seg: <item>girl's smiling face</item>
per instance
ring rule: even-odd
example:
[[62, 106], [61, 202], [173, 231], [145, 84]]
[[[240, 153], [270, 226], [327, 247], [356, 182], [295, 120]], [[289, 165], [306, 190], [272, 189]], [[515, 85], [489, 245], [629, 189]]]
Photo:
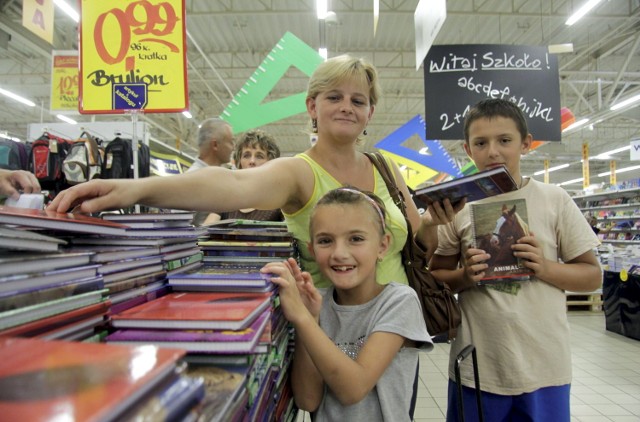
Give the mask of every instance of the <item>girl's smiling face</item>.
[[375, 278], [377, 261], [384, 256], [389, 246], [389, 234], [381, 235], [380, 220], [372, 206], [366, 203], [359, 204], [327, 204], [319, 207], [314, 211], [311, 237], [310, 250], [323, 274], [330, 279], [337, 290], [346, 290], [368, 292], [377, 285]]

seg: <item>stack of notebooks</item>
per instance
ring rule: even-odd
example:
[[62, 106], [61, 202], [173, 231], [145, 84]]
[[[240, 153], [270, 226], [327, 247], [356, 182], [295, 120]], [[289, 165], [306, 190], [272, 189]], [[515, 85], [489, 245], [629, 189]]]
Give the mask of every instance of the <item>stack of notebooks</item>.
[[279, 307], [279, 298], [269, 275], [259, 272], [266, 262], [285, 259], [293, 254], [292, 236], [283, 225], [247, 220], [230, 220], [208, 227], [206, 235], [200, 238], [198, 243], [204, 254], [203, 264], [195, 269], [167, 275], [168, 284], [174, 290], [171, 294], [113, 316], [112, 323], [115, 330], [105, 341], [121, 344], [151, 344], [162, 347], [177, 347], [187, 350], [188, 373], [201, 376], [205, 379], [206, 394], [201, 408], [206, 420], [236, 420], [237, 416], [253, 420], [294, 414], [293, 402], [286, 382], [291, 356], [292, 332]]
[[[108, 352], [84, 351], [88, 341], [109, 343], [91, 345], [115, 347], [119, 350], [137, 350], [140, 358], [134, 362], [161, 362], [158, 356], [144, 357], [142, 351], [167, 349], [177, 353], [188, 365], [183, 376], [164, 378], [139, 392], [123, 383], [99, 387], [100, 405], [80, 394], [56, 403], [72, 409], [88, 400], [86, 408], [71, 410], [94, 420], [120, 420], [134, 417], [159, 403], [176, 402], [168, 411], [172, 418], [184, 411], [203, 420], [279, 419], [290, 420], [295, 411], [286, 379], [291, 357], [292, 332], [280, 309], [277, 291], [267, 275], [258, 271], [268, 261], [285, 259], [293, 254], [292, 238], [283, 225], [266, 226], [248, 221], [226, 221], [215, 227], [195, 229], [189, 225], [192, 213], [114, 216], [103, 218], [0, 207], [0, 229], [6, 230], [5, 238], [22, 239], [16, 247], [0, 238], [0, 338], [30, 337], [32, 341], [73, 340], [66, 352], [71, 357], [104, 357]], [[51, 369], [64, 379], [76, 379], [74, 372], [84, 364], [69, 361], [67, 366]], [[16, 416], [16, 420], [32, 419], [27, 406], [18, 406]], [[30, 346], [53, 356], [59, 353], [47, 346]], [[115, 369], [103, 364], [104, 377], [115, 376]], [[30, 381], [28, 385], [46, 394], [49, 388]], [[100, 383], [101, 377], [92, 375], [87, 384]], [[52, 417], [44, 407], [35, 407], [46, 418]], [[135, 369], [133, 362], [123, 362], [120, 367]], [[118, 356], [109, 354], [104, 360], [115, 362]], [[112, 389], [118, 390], [114, 400], [107, 396]], [[31, 356], [34, 364], [45, 359]], [[5, 358], [0, 367], [11, 361]]]
[[[218, 417], [222, 420], [238, 420], [260, 405], [264, 410], [253, 412], [261, 417], [271, 410], [262, 403], [272, 403], [275, 411], [276, 398], [284, 397], [288, 400], [286, 408], [292, 413], [293, 407], [290, 396], [275, 394], [286, 385], [279, 378], [284, 379], [291, 356], [285, 356], [290, 342], [289, 332], [285, 324], [281, 341], [284, 345], [271, 349], [271, 341], [276, 341], [267, 325], [273, 326], [276, 298], [272, 292], [175, 292], [155, 300], [135, 307], [113, 316], [111, 321], [115, 331], [106, 337], [107, 343], [129, 345], [152, 345], [165, 348], [179, 348], [188, 351], [185, 361], [189, 362], [188, 374], [192, 376], [202, 376], [205, 380], [206, 393], [202, 405], [201, 414]], [[261, 341], [266, 341], [265, 350], [261, 353], [257, 351]]]
[[189, 292], [175, 292], [112, 316], [112, 326], [118, 330], [106, 338], [107, 342], [133, 344], [152, 344], [163, 347], [171, 347], [183, 349], [189, 352], [228, 354], [243, 354], [253, 352], [270, 316], [273, 297], [269, 293]]
[[197, 240], [206, 233], [206, 229], [193, 227], [191, 223], [194, 213], [190, 212], [177, 212], [173, 213], [116, 214], [105, 214], [101, 217], [106, 220], [126, 224], [129, 228], [126, 235], [126, 242], [134, 242], [138, 240], [141, 245], [144, 241], [146, 247], [152, 243], [160, 248], [164, 268], [169, 274], [186, 270], [197, 266], [202, 260], [202, 254], [197, 245]]
[[[100, 218], [68, 213], [57, 213], [45, 210], [14, 208], [3, 206], [0, 210], [0, 228], [21, 234], [18, 248], [11, 248], [7, 250], [49, 250], [51, 245], [57, 246], [51, 252], [65, 255], [88, 254], [90, 268], [79, 267], [67, 268], [64, 273], [45, 274], [48, 281], [69, 282], [68, 278], [82, 270], [81, 276], [100, 276], [112, 306], [110, 312], [115, 313], [164, 295], [170, 291], [166, 284], [166, 273], [184, 270], [200, 264], [202, 254], [197, 245], [197, 238], [206, 231], [190, 225], [193, 213], [117, 215], [113, 214]], [[35, 276], [29, 266], [24, 266], [21, 272], [29, 272], [29, 280]], [[46, 249], [32, 245], [37, 238]], [[29, 283], [32, 288], [46, 286], [39, 281], [37, 285]], [[27, 232], [33, 237], [27, 244]]]
[[68, 240], [74, 251], [91, 251], [95, 253], [95, 262], [99, 262], [112, 304], [111, 314], [116, 314], [132, 307], [160, 297], [170, 292], [170, 288], [166, 284], [166, 275], [187, 270], [201, 263], [202, 254], [197, 245], [198, 238], [205, 230], [195, 228], [190, 224], [193, 217], [191, 212], [175, 213], [109, 214], [102, 215], [103, 221], [127, 225], [126, 232], [121, 236], [91, 236], [75, 237]]
[[[208, 234], [198, 242], [205, 254], [204, 259], [211, 275], [217, 271], [220, 275], [211, 277], [216, 289], [226, 289], [233, 284], [235, 289], [265, 289], [274, 288], [268, 284], [263, 285], [258, 270], [267, 262], [283, 260], [294, 255], [294, 242], [292, 233], [288, 232], [285, 223], [245, 220], [224, 220], [208, 227]], [[293, 348], [293, 333], [279, 306], [275, 306], [272, 312], [271, 318], [256, 348], [247, 380], [249, 420], [260, 420], [265, 414], [271, 420], [287, 420], [296, 413], [287, 380]], [[181, 289], [193, 280], [183, 276], [180, 280], [168, 280], [174, 289]], [[208, 289], [206, 281], [196, 285], [190, 284], [192, 289]], [[235, 280], [224, 272], [235, 273]], [[275, 291], [276, 305], [278, 298]]]
[[6, 241], [0, 250], [0, 335], [72, 340], [99, 341], [99, 332], [104, 332], [106, 315], [110, 305], [103, 278], [99, 271], [99, 265], [92, 262], [92, 254], [87, 252], [67, 252], [60, 249], [68, 243], [58, 235], [74, 233], [80, 236], [97, 231], [112, 233], [124, 233], [125, 227], [118, 224], [104, 223], [99, 219], [69, 214], [60, 214], [39, 210], [0, 206], [0, 227], [7, 236], [15, 235], [16, 242]]
[[[97, 218], [76, 214], [1, 206], [0, 211], [0, 304], [0, 331], [25, 336], [55, 336], [50, 338], [82, 340], [95, 335], [105, 336], [104, 313], [114, 314], [165, 295], [171, 290], [166, 284], [167, 273], [181, 271], [201, 264], [202, 254], [197, 245], [197, 238], [207, 230], [197, 229], [189, 225], [194, 213], [120, 215], [104, 218]], [[98, 321], [98, 312], [102, 312], [102, 320]], [[66, 321], [71, 327], [64, 327]]]
[[207, 233], [200, 239], [198, 243], [204, 255], [203, 262], [207, 265], [218, 266], [258, 268], [269, 262], [282, 260], [293, 255], [293, 235], [287, 229], [283, 222], [273, 222], [234, 219], [230, 220], [223, 220], [208, 226]]
[[102, 276], [97, 271], [99, 265], [91, 264], [91, 253], [60, 253], [13, 251], [2, 251], [0, 255], [0, 335], [6, 335], [26, 337], [40, 337], [50, 339], [83, 340], [97, 340], [96, 331], [105, 331], [106, 316], [110, 305]]
[[148, 346], [137, 347], [45, 340], [0, 337], [0, 413], [4, 420], [21, 421], [81, 420], [102, 421], [145, 420], [184, 420], [198, 411], [204, 394], [204, 379], [185, 375], [181, 359], [185, 352]]

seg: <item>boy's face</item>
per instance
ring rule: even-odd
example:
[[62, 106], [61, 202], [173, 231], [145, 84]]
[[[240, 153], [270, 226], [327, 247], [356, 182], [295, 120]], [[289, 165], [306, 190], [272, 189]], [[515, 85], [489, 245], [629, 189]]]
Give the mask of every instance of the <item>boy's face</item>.
[[511, 119], [499, 116], [491, 118], [481, 118], [473, 121], [469, 127], [469, 140], [464, 144], [465, 151], [474, 162], [480, 172], [500, 165], [505, 165], [516, 182], [520, 185], [520, 159], [529, 149], [532, 139], [530, 133], [526, 138], [522, 139], [515, 122]]

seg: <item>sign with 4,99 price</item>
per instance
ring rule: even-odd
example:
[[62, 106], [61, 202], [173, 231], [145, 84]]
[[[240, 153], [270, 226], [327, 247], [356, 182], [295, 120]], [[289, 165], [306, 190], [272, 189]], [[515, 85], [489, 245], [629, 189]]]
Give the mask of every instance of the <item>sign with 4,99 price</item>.
[[131, 90], [121, 90], [122, 86], [146, 84], [146, 101], [144, 105], [145, 112], [179, 112], [188, 109], [185, 30], [185, 0], [81, 0], [80, 56], [80, 112], [84, 114], [116, 114], [131, 109], [140, 109], [140, 105], [129, 108], [126, 104], [137, 104], [134, 98], [129, 101], [121, 97]]

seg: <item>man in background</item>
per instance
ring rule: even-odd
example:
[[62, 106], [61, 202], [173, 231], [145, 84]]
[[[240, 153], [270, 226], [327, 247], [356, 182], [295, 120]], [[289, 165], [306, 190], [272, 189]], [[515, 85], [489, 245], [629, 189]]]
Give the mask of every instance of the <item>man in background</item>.
[[[199, 153], [198, 157], [187, 171], [188, 172], [194, 171], [209, 166], [222, 166], [229, 163], [234, 147], [234, 138], [231, 126], [227, 122], [217, 117], [206, 119], [201, 125], [198, 132], [198, 141]], [[219, 216], [215, 213], [201, 212], [196, 212], [192, 224], [198, 226], [219, 220]]]

